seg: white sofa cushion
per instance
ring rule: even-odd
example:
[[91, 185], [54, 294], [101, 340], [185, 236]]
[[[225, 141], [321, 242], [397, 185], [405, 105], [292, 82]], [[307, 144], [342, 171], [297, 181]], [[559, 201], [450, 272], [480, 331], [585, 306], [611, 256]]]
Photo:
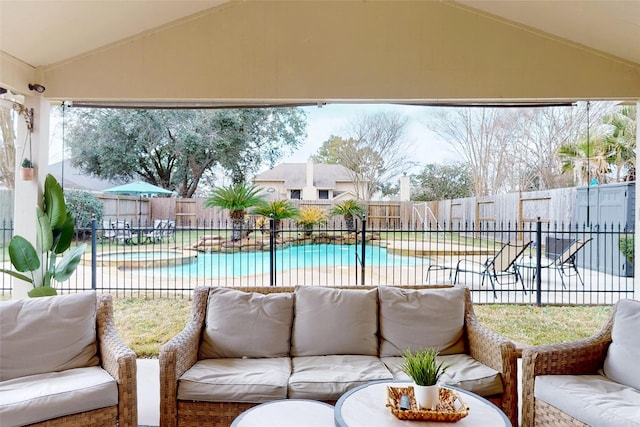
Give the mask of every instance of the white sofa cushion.
[[[482, 396], [490, 396], [503, 393], [503, 385], [501, 375], [499, 372], [479, 362], [466, 354], [449, 355], [438, 356], [438, 361], [442, 361], [446, 364], [451, 365], [440, 379], [439, 383], [453, 386], [461, 388]], [[386, 357], [381, 359], [385, 365], [391, 372], [395, 380], [404, 381], [411, 381], [410, 377], [402, 371], [401, 367], [403, 363], [403, 357]]]
[[640, 301], [630, 300], [622, 300], [617, 303], [613, 320], [612, 333], [612, 342], [609, 347], [604, 363], [603, 369], [606, 376], [611, 379], [617, 382], [634, 388], [640, 391], [640, 332]]
[[201, 360], [197, 362], [179, 378], [178, 387], [178, 400], [186, 400], [216, 402], [230, 402], [261, 403], [278, 399], [284, 399], [287, 395], [287, 381], [291, 372], [291, 361], [288, 357], [278, 358], [243, 359], [228, 358]]
[[0, 382], [0, 421], [3, 426], [15, 426], [35, 423], [50, 419], [117, 405], [118, 401], [118, 390], [116, 380], [100, 367], [87, 367], [21, 377]]
[[409, 290], [386, 286], [380, 286], [379, 290], [380, 310], [380, 330], [381, 342], [380, 357], [402, 356], [408, 348], [415, 352], [421, 348], [437, 348], [441, 354], [464, 353], [463, 331], [464, 327], [465, 289], [461, 287], [431, 289]]
[[377, 357], [360, 355], [330, 355], [328, 356], [319, 356], [297, 357], [292, 358], [292, 373], [289, 381], [288, 394], [289, 398], [321, 400], [336, 400], [345, 392], [356, 386], [372, 381], [393, 379], [392, 374]]
[[601, 427], [640, 427], [640, 392], [634, 389], [615, 382], [601, 375], [544, 375], [535, 377], [534, 397], [559, 409], [586, 424]]
[[291, 330], [293, 315], [293, 295], [288, 293], [267, 294], [253, 293], [221, 288], [216, 288], [210, 291], [200, 353], [200, 359], [220, 358], [265, 357], [285, 357], [289, 355]]
[[293, 326], [291, 356], [338, 355], [342, 354], [378, 356], [377, 289], [365, 290], [349, 290], [318, 287], [297, 287], [295, 293], [295, 312]]
[[98, 365], [96, 337], [96, 295], [93, 291], [83, 293], [0, 302], [0, 341], [2, 348], [0, 355], [0, 381], [37, 374]]

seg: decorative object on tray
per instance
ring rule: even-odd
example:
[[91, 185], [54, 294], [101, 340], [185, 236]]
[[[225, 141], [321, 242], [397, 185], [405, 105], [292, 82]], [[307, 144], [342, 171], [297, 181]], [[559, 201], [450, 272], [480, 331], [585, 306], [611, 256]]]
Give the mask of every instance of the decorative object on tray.
[[[414, 386], [402, 387], [394, 387], [387, 387], [388, 394], [387, 405], [390, 409], [393, 415], [402, 420], [428, 421], [441, 422], [456, 422], [467, 416], [469, 412], [468, 406], [462, 401], [457, 392], [448, 388], [439, 387], [439, 402], [434, 410], [424, 409], [420, 409], [416, 402], [414, 391]], [[404, 410], [406, 398], [407, 396], [409, 400], [409, 408]]]
[[420, 349], [415, 353], [408, 349], [405, 351], [402, 369], [405, 373], [413, 379], [415, 383], [415, 398], [420, 408], [427, 409], [434, 409], [438, 404], [439, 393], [437, 384], [440, 377], [448, 369], [449, 365], [444, 365], [444, 362], [438, 362], [436, 358], [439, 352], [436, 348], [429, 348], [427, 349]]

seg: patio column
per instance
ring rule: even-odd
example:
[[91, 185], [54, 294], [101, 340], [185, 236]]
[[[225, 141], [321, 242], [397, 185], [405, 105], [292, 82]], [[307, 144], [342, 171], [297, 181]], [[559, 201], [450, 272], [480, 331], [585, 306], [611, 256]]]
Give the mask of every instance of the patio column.
[[635, 197], [635, 220], [634, 253], [634, 300], [640, 300], [640, 262], [639, 264], [640, 256], [640, 187], [638, 184], [638, 147], [637, 149], [638, 138], [640, 134], [640, 98], [636, 102], [636, 174]]
[[[33, 108], [33, 130], [31, 134], [31, 150], [29, 154], [29, 132], [25, 118], [25, 112], [19, 115], [17, 121], [18, 127], [16, 140], [14, 210], [14, 235], [21, 235], [36, 246], [36, 217], [35, 206], [40, 203], [45, 179], [48, 171], [49, 121], [50, 107], [47, 99], [40, 96], [25, 96], [24, 106], [29, 110]], [[13, 278], [12, 299], [27, 297], [27, 292], [32, 288], [32, 284]], [[35, 166], [34, 180], [30, 181], [22, 180], [21, 165], [23, 158], [30, 157]], [[42, 272], [36, 272], [36, 281], [42, 277]]]

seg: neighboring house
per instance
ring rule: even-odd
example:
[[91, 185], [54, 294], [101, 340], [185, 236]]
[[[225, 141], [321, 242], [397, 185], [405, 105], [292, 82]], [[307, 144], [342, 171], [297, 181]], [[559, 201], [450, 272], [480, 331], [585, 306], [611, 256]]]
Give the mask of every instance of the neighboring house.
[[[77, 168], [73, 167], [70, 160], [65, 160], [63, 165], [62, 161], [48, 165], [48, 172], [53, 175], [64, 188], [91, 191], [100, 191], [122, 184], [122, 182], [113, 182], [94, 177], [88, 174], [86, 174]], [[64, 169], [64, 178], [63, 175], [63, 167]]]
[[357, 193], [353, 177], [353, 172], [341, 165], [333, 164], [315, 164], [310, 161], [306, 163], [283, 163], [265, 172], [258, 174], [253, 181], [256, 186], [262, 188], [262, 193], [268, 200], [285, 199], [312, 200], [339, 200], [356, 198]]

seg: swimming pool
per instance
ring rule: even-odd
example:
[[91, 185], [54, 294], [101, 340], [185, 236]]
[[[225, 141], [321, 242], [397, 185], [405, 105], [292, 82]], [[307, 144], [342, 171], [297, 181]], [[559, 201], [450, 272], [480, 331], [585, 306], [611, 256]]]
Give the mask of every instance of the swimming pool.
[[[269, 273], [270, 257], [269, 252], [238, 252], [234, 253], [207, 253], [199, 254], [195, 263], [151, 269], [153, 273], [166, 277], [213, 277], [236, 276], [264, 274]], [[280, 271], [307, 268], [333, 266], [339, 268], [359, 265], [356, 260], [356, 252], [360, 257], [363, 249], [359, 246], [353, 245], [318, 244], [293, 246], [284, 249], [280, 249], [275, 252], [275, 270]], [[367, 266], [412, 266], [419, 262], [426, 262], [426, 259], [407, 256], [398, 256], [389, 253], [384, 247], [366, 245], [365, 262]]]
[[[171, 251], [164, 251], [160, 252], [156, 251], [146, 252], [140, 252], [113, 252], [97, 255], [96, 260], [98, 266], [107, 267], [112, 267], [128, 269], [146, 269], [156, 267], [165, 267], [186, 264], [193, 262], [197, 259], [196, 254]], [[90, 263], [89, 259], [84, 263]]]

